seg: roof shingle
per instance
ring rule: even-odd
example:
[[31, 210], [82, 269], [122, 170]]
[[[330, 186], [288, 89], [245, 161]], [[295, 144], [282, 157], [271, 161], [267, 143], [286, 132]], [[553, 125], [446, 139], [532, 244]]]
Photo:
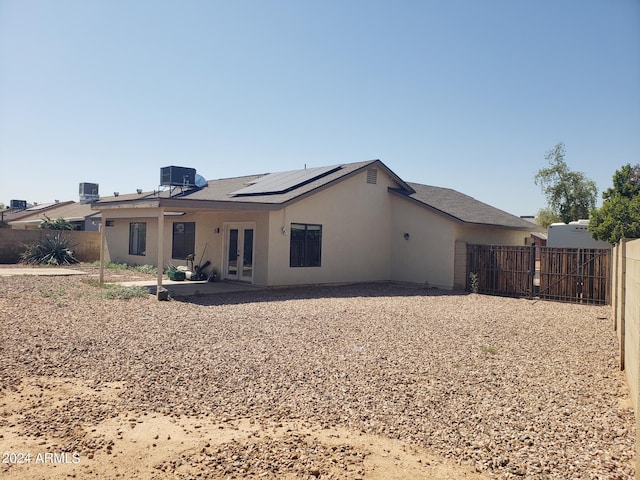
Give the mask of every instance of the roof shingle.
[[420, 203], [465, 223], [508, 227], [534, 230], [538, 229], [534, 224], [509, 213], [477, 200], [469, 196], [452, 189], [407, 182], [415, 193], [411, 193], [394, 190], [398, 193], [403, 194]]

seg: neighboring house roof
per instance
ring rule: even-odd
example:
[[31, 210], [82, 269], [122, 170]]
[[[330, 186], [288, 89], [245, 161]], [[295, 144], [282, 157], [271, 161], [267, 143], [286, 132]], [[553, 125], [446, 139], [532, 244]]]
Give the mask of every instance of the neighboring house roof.
[[410, 186], [378, 160], [360, 162], [310, 169], [309, 175], [305, 175], [306, 169], [270, 174], [263, 174], [207, 181], [207, 186], [202, 188], [192, 188], [181, 191], [179, 186], [172, 193], [167, 190], [159, 192], [147, 192], [140, 194], [129, 194], [102, 198], [93, 204], [94, 209], [125, 206], [177, 206], [211, 208], [224, 205], [228, 208], [256, 207], [261, 206], [278, 208], [282, 205], [305, 197], [359, 172], [365, 169], [374, 168], [383, 170], [405, 189], [411, 190]]
[[2, 211], [2, 219], [7, 223], [9, 223], [38, 213], [45, 212], [49, 211], [58, 207], [62, 205], [67, 205], [73, 203], [73, 201], [65, 201], [67, 202], [62, 202], [42, 204], [32, 206], [26, 209], [20, 210], [13, 209], [7, 208]]
[[408, 183], [414, 192], [412, 193], [397, 189], [391, 190], [429, 208], [464, 223], [473, 224], [497, 226], [520, 229], [535, 230], [541, 228], [532, 223], [468, 196], [452, 189], [419, 184], [415, 183]]
[[47, 217], [53, 220], [56, 220], [61, 218], [69, 222], [79, 221], [83, 221], [90, 218], [100, 219], [101, 214], [91, 209], [91, 204], [83, 204], [70, 201], [52, 205], [51, 208], [32, 211], [16, 220], [7, 221], [10, 225], [15, 224], [41, 224]]
[[520, 218], [536, 225], [540, 225], [539, 222], [538, 218], [537, 218], [534, 216], [521, 216]]

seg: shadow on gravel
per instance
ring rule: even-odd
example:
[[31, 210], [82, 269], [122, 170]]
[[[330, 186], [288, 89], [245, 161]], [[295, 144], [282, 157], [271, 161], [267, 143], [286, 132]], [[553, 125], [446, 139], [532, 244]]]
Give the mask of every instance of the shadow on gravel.
[[266, 302], [282, 302], [291, 300], [337, 298], [388, 297], [456, 296], [467, 296], [469, 292], [443, 290], [435, 288], [401, 285], [389, 283], [375, 283], [371, 284], [359, 284], [332, 286], [299, 286], [262, 289], [254, 291], [248, 291], [207, 295], [198, 295], [178, 297], [173, 297], [171, 300], [205, 306], [227, 305]]

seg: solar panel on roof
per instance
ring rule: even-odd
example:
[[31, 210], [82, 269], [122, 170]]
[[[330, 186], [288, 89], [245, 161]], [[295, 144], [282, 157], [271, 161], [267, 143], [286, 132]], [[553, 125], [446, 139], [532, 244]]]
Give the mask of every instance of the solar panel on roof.
[[298, 187], [311, 182], [317, 179], [327, 175], [341, 168], [338, 164], [333, 166], [329, 166], [282, 172], [268, 174], [259, 178], [252, 184], [239, 190], [230, 193], [232, 195], [250, 195], [273, 194], [284, 193]]

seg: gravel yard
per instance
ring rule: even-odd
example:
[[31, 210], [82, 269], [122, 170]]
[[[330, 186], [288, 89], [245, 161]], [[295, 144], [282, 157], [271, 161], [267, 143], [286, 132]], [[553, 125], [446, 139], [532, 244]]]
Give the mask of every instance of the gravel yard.
[[[635, 422], [618, 357], [618, 347], [610, 308], [472, 295], [393, 285], [368, 285], [271, 290], [159, 302], [152, 296], [124, 300], [104, 298], [101, 289], [87, 281], [90, 275], [64, 277], [0, 276], [0, 315], [3, 332], [0, 342], [0, 452], [30, 453], [31, 463], [2, 462], [0, 472], [10, 478], [226, 478], [424, 478], [629, 479], [634, 477]], [[34, 462], [38, 454], [69, 452], [65, 462]]]

